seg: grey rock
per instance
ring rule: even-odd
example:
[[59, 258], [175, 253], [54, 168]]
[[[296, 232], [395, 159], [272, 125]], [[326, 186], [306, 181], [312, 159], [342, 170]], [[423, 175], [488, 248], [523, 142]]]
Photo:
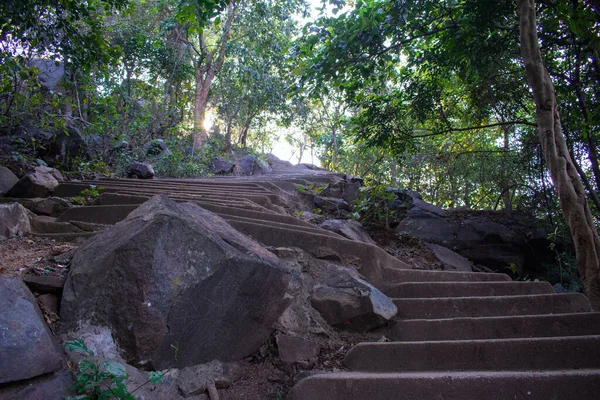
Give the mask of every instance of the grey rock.
[[351, 182], [345, 184], [343, 190], [342, 197], [348, 204], [352, 204], [354, 201], [358, 199], [360, 191], [361, 186], [362, 188], [362, 183], [360, 182]]
[[73, 127], [67, 127], [66, 129], [57, 131], [55, 144], [59, 155], [63, 162], [70, 164], [76, 158], [82, 158], [86, 159], [90, 157], [90, 151], [83, 135], [79, 130]]
[[331, 268], [330, 278], [314, 286], [311, 298], [311, 304], [323, 317], [330, 325], [345, 329], [364, 332], [380, 327], [396, 315], [398, 310], [393, 301], [369, 283], [358, 277], [355, 271], [345, 267]]
[[17, 176], [10, 170], [4, 166], [0, 166], [0, 195], [2, 195], [10, 190], [19, 180]]
[[[75, 251], [61, 306], [61, 321], [67, 329], [76, 329], [81, 321], [88, 320], [95, 325], [110, 327], [127, 363], [161, 369], [174, 366], [184, 367], [216, 359], [226, 361], [239, 360], [257, 351], [272, 333], [273, 325], [290, 302], [286, 295], [290, 275], [276, 256], [234, 229], [221, 218], [193, 203], [177, 203], [164, 196], [156, 196], [136, 209], [123, 221], [92, 237]], [[178, 346], [177, 358], [173, 346]]]
[[152, 157], [160, 155], [166, 155], [171, 154], [171, 152], [166, 144], [163, 139], [156, 139], [144, 145], [144, 152], [148, 157]]
[[313, 203], [316, 208], [320, 208], [328, 211], [333, 212], [340, 210], [351, 211], [351, 207], [344, 199], [340, 198], [332, 197], [328, 197], [314, 196]]
[[296, 165], [298, 166], [297, 167], [301, 169], [305, 169], [317, 171], [326, 171], [325, 169], [317, 166], [313, 164], [307, 163], [300, 163]]
[[18, 381], [57, 371], [62, 365], [62, 353], [45, 322], [34, 297], [21, 280], [17, 278], [2, 278], [0, 282], [0, 327], [2, 334], [0, 345], [0, 384]]
[[38, 197], [46, 197], [51, 196], [55, 189], [59, 184], [58, 180], [55, 177], [55, 173], [51, 171], [52, 169], [45, 167], [36, 167], [36, 172], [25, 176], [18, 181], [6, 194], [7, 197], [25, 198]]
[[455, 241], [458, 234], [458, 227], [445, 219], [436, 215], [427, 212], [415, 213], [400, 222], [396, 229], [397, 232], [404, 232], [419, 238], [425, 241], [451, 248], [455, 245]]
[[276, 341], [280, 360], [285, 363], [290, 364], [312, 361], [318, 356], [321, 346], [311, 341], [298, 337], [282, 334], [276, 335]]
[[362, 225], [358, 221], [352, 220], [337, 220], [333, 219], [331, 220], [327, 220], [320, 224], [319, 227], [339, 234], [351, 240], [358, 241], [375, 245], [375, 242], [371, 238]]
[[72, 205], [67, 200], [57, 197], [49, 197], [47, 198], [6, 198], [1, 200], [2, 202], [7, 201], [18, 202], [30, 211], [38, 215], [46, 215], [55, 217], [63, 213], [63, 212]]
[[46, 59], [35, 59], [30, 61], [30, 65], [36, 67], [38, 70], [38, 79], [42, 87], [51, 91], [56, 91], [63, 88], [59, 86], [63, 81], [65, 73], [65, 66], [63, 62]]
[[31, 213], [18, 203], [11, 203], [9, 204], [0, 204], [0, 240], [5, 240], [17, 236], [27, 234], [31, 232], [31, 222], [30, 224]]
[[152, 179], [155, 175], [153, 168], [150, 164], [146, 163], [136, 162], [132, 162], [129, 167], [129, 176], [132, 177], [134, 176], [140, 179]]
[[231, 162], [224, 160], [220, 159], [216, 159], [211, 162], [210, 166], [211, 170], [211, 173], [218, 175], [223, 174], [228, 174], [232, 173], [235, 165]]
[[472, 272], [473, 270], [471, 262], [464, 257], [457, 253], [445, 247], [434, 244], [428, 243], [427, 244], [428, 247], [434, 255], [440, 262], [442, 265], [444, 270], [453, 271], [463, 271]]
[[50, 375], [46, 375], [12, 384], [0, 386], [0, 398], [4, 400], [54, 400], [63, 399], [72, 395], [73, 377], [71, 373], [67, 370], [63, 370]]
[[255, 156], [249, 155], [242, 158], [236, 162], [233, 171], [234, 174], [243, 176], [258, 175], [263, 175], [272, 173], [272, 169], [267, 162], [264, 161]]
[[178, 389], [183, 397], [187, 397], [205, 393], [210, 384], [214, 384], [217, 389], [223, 389], [231, 386], [232, 378], [229, 366], [217, 360], [214, 360], [208, 363], [196, 365], [184, 368], [180, 370], [177, 382]]

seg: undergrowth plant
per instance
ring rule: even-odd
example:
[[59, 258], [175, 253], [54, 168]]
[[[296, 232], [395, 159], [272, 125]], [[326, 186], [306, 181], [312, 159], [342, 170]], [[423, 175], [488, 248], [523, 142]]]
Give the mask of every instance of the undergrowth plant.
[[[73, 388], [75, 395], [68, 397], [62, 400], [109, 400], [113, 399], [136, 400], [132, 393], [143, 385], [130, 392], [124, 382], [129, 376], [126, 372], [124, 364], [113, 361], [105, 361], [100, 364], [92, 359], [94, 353], [85, 344], [80, 338], [72, 341], [68, 341], [65, 346], [68, 351], [84, 354], [90, 358], [84, 358], [78, 363], [76, 379]], [[148, 382], [157, 383], [162, 379], [163, 375], [162, 371], [151, 371], [148, 375]]]
[[87, 205], [91, 203], [95, 199], [99, 197], [104, 188], [103, 186], [90, 185], [88, 189], [83, 190], [76, 196], [68, 198], [71, 203], [78, 205]]
[[393, 191], [389, 191], [385, 185], [378, 185], [374, 186], [365, 186], [360, 188], [358, 199], [353, 202], [354, 212], [353, 217], [361, 222], [364, 226], [382, 227], [388, 230], [401, 219], [397, 210], [391, 209], [392, 202], [396, 199], [396, 195]]

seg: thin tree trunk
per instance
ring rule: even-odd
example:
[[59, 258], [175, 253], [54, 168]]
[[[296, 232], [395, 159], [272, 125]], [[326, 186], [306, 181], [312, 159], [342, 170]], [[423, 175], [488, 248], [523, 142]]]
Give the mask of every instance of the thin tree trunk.
[[553, 83], [544, 65], [539, 47], [536, 22], [535, 0], [518, 0], [521, 51], [529, 84], [532, 88], [536, 107], [536, 118], [538, 125], [538, 133], [548, 168], [558, 194], [561, 208], [573, 238], [579, 272], [583, 282], [585, 292], [594, 308], [600, 311], [600, 241], [587, 202], [584, 189], [570, 156], [562, 130]]
[[231, 0], [228, 5], [227, 20], [224, 26], [222, 35], [217, 48], [209, 52], [204, 39], [204, 34], [200, 33], [199, 37], [200, 43], [200, 51], [195, 53], [200, 55], [199, 59], [195, 59], [195, 54], [190, 50], [194, 65], [196, 86], [194, 98], [193, 116], [194, 124], [193, 139], [195, 148], [199, 148], [203, 147], [207, 139], [207, 134], [204, 124], [205, 119], [210, 87], [215, 77], [220, 71], [223, 65], [226, 51], [226, 46], [229, 40], [231, 32], [231, 27], [236, 13], [237, 7], [236, 0]]

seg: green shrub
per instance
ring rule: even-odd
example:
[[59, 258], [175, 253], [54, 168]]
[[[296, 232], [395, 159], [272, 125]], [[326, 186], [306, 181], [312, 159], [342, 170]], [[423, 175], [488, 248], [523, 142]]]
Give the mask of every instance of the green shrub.
[[391, 210], [391, 204], [396, 198], [396, 194], [387, 190], [386, 185], [377, 185], [373, 186], [365, 186], [360, 188], [359, 197], [353, 203], [354, 210], [353, 217], [359, 220], [363, 225], [382, 228], [389, 229], [400, 221], [401, 216], [398, 210]]
[[[106, 361], [101, 364], [91, 359], [95, 355], [85, 344], [81, 338], [65, 343], [66, 350], [73, 352], [85, 354], [89, 357], [82, 360], [78, 363], [77, 370], [77, 374], [73, 389], [76, 395], [65, 398], [64, 400], [105, 400], [116, 399], [135, 400], [134, 396], [127, 388], [124, 382], [129, 376], [126, 372], [125, 366], [120, 363], [113, 361]], [[159, 371], [153, 371], [148, 374], [148, 382], [157, 383], [162, 379], [163, 373]]]

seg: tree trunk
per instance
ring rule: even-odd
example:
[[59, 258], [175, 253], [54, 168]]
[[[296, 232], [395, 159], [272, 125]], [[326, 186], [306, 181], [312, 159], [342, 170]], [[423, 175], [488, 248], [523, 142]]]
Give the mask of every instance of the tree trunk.
[[[204, 124], [205, 119], [210, 87], [215, 77], [220, 71], [223, 65], [226, 51], [226, 46], [229, 40], [231, 32], [231, 28], [237, 9], [236, 0], [230, 0], [227, 12], [227, 20], [224, 26], [222, 35], [216, 48], [209, 52], [204, 37], [204, 33], [200, 33], [199, 37], [200, 45], [200, 50], [194, 53], [191, 48], [190, 50], [195, 70], [195, 76], [196, 86], [194, 100], [193, 116], [194, 124], [193, 139], [195, 148], [199, 148], [203, 147], [207, 139], [207, 134]], [[194, 58], [196, 54], [200, 57], [198, 59]]]
[[563, 135], [553, 83], [544, 65], [539, 47], [536, 23], [535, 0], [518, 0], [521, 51], [529, 84], [532, 89], [536, 106], [536, 116], [539, 137], [549, 171], [558, 194], [560, 206], [573, 238], [579, 273], [582, 279], [585, 292], [595, 309], [600, 311], [600, 241], [588, 205], [584, 189], [568, 151], [565, 139]]

